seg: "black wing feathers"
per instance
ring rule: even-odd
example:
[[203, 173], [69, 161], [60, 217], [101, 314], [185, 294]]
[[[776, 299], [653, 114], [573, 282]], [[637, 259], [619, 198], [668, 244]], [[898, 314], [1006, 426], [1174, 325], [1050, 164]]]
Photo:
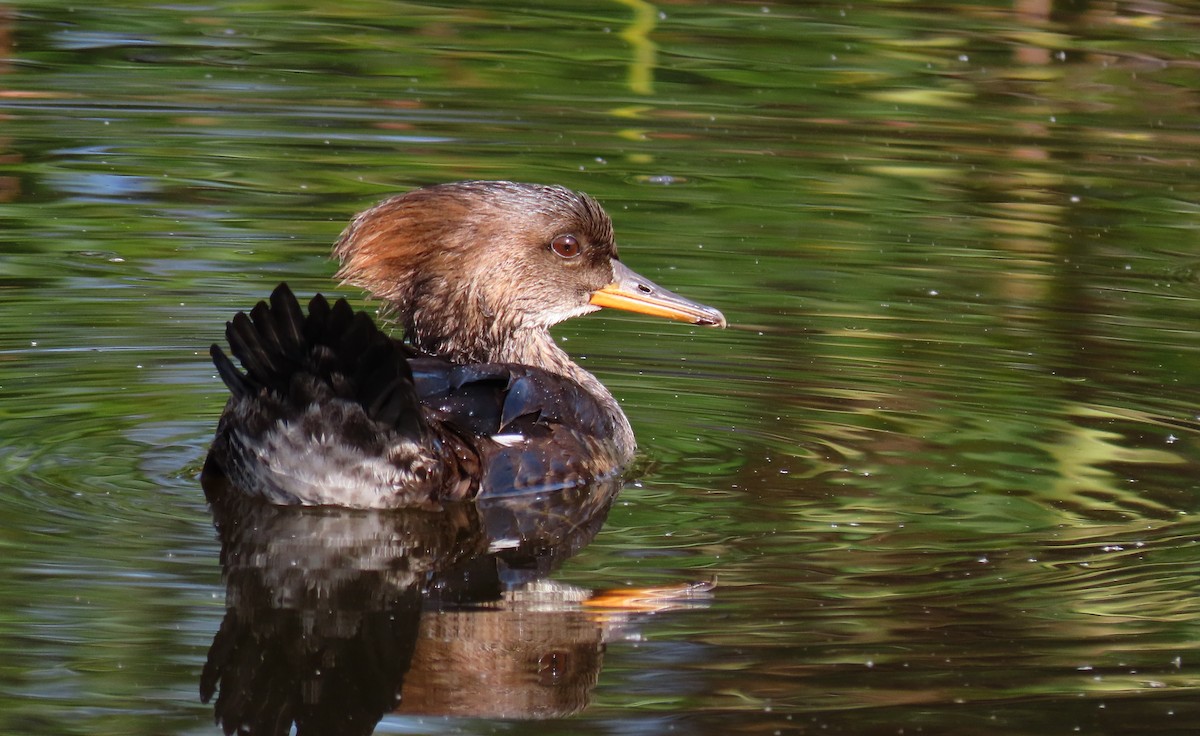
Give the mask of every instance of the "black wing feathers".
[[225, 354], [215, 342], [210, 348], [210, 355], [221, 379], [235, 398], [241, 398], [251, 393], [253, 388], [246, 378]]
[[425, 431], [406, 349], [377, 328], [368, 314], [354, 311], [343, 298], [332, 305], [319, 293], [310, 302], [307, 316], [286, 284], [279, 284], [268, 301], [259, 302], [248, 315], [239, 312], [227, 326], [226, 335], [233, 356], [242, 364], [243, 374], [216, 344], [209, 350], [221, 379], [237, 399], [267, 391], [286, 398], [297, 376], [315, 376], [339, 397], [358, 402], [372, 419], [409, 436], [419, 436]]

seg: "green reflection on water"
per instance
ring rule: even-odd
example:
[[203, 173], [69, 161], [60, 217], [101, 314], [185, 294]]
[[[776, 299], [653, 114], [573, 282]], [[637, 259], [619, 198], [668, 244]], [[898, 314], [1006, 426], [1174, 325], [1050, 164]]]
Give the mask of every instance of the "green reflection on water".
[[[1197, 233], [1195, 17], [1181, 7], [1061, 6], [1045, 19], [996, 3], [954, 6], [547, 4], [227, 3], [216, 6], [75, 6], [31, 1], [5, 13], [0, 252], [0, 393], [4, 571], [0, 731], [151, 733], [201, 728], [209, 713], [194, 700], [194, 676], [222, 612], [213, 538], [194, 475], [224, 397], [204, 354], [228, 318], [286, 277], [300, 292], [335, 291], [326, 249], [352, 213], [384, 195], [426, 182], [489, 177], [559, 182], [597, 195], [615, 216], [624, 260], [659, 283], [724, 309], [735, 328], [721, 334], [609, 316], [576, 321], [557, 333], [622, 399], [647, 457], [604, 531], [559, 577], [592, 588], [717, 576], [714, 607], [650, 620], [641, 643], [612, 643], [593, 707], [570, 728], [604, 734], [624, 724], [722, 734], [794, 727], [1032, 732], [1062, 727], [1178, 733], [1194, 722], [1197, 470]], [[489, 731], [492, 725], [463, 722], [429, 729]], [[556, 725], [522, 724], [522, 731], [554, 733]]]

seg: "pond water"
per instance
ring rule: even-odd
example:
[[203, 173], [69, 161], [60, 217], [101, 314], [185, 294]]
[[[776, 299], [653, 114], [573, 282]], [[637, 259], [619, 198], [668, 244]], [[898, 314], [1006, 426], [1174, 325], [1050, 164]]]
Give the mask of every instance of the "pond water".
[[[376, 733], [660, 734], [885, 733], [1193, 733], [1200, 711], [1200, 80], [1200, 18], [1194, 6], [1159, 2], [810, 3], [268, 2], [78, 4], [36, 0], [0, 6], [0, 649], [0, 733], [220, 734], [199, 694], [202, 671], [235, 587], [222, 577], [221, 545], [197, 477], [226, 394], [206, 354], [229, 318], [286, 279], [297, 292], [363, 296], [333, 283], [329, 246], [353, 213], [390, 194], [433, 182], [489, 177], [562, 184], [595, 195], [613, 215], [624, 261], [662, 285], [723, 309], [732, 327], [722, 332], [625, 316], [595, 315], [560, 326], [555, 335], [623, 401], [644, 455], [604, 519], [540, 584], [571, 592], [568, 604], [499, 606], [531, 627], [572, 629], [597, 655], [570, 705], [552, 711], [417, 707], [381, 716]], [[426, 610], [427, 639], [453, 642], [459, 609]], [[424, 685], [409, 678], [410, 706]]]

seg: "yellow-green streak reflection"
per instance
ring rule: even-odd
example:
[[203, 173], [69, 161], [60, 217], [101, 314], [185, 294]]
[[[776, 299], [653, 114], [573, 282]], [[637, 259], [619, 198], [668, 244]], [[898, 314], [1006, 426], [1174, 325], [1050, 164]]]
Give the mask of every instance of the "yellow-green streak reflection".
[[633, 59], [629, 69], [628, 85], [635, 94], [650, 95], [653, 91], [653, 71], [655, 63], [657, 46], [649, 38], [657, 23], [657, 11], [653, 4], [639, 0], [616, 0], [620, 4], [630, 7], [634, 13], [632, 22], [618, 35], [630, 44], [633, 50]]

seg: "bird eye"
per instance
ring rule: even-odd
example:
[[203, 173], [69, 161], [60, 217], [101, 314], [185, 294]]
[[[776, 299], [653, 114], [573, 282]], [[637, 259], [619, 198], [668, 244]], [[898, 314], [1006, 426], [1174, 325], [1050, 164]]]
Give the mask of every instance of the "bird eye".
[[569, 234], [557, 235], [551, 242], [550, 245], [551, 250], [560, 257], [569, 259], [577, 257], [581, 252], [582, 248], [578, 240], [575, 236]]

